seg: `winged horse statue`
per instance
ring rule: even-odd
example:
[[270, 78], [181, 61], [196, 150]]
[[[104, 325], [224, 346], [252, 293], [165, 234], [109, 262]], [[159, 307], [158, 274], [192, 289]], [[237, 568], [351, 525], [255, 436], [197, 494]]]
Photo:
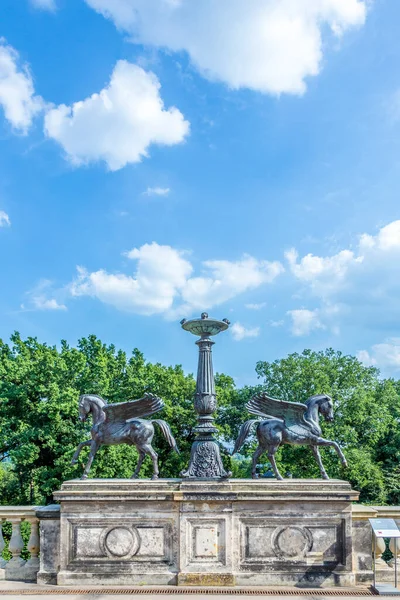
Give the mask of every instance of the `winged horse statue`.
[[101, 445], [115, 445], [123, 443], [136, 446], [139, 454], [138, 462], [132, 478], [137, 478], [144, 459], [147, 454], [151, 457], [153, 465], [153, 474], [152, 479], [157, 479], [159, 474], [158, 465], [158, 456], [151, 445], [154, 434], [153, 422], [158, 425], [166, 439], [175, 452], [179, 453], [175, 440], [167, 423], [162, 420], [145, 420], [140, 417], [149, 416], [161, 410], [164, 406], [163, 400], [154, 395], [147, 393], [141, 399], [128, 401], [123, 403], [107, 404], [104, 399], [97, 395], [91, 394], [82, 394], [79, 399], [79, 417], [81, 421], [85, 421], [90, 413], [92, 415], [93, 423], [91, 434], [92, 439], [80, 443], [77, 448], [70, 464], [76, 464], [80, 453], [84, 446], [90, 446], [89, 457], [81, 479], [87, 478], [96, 452]]
[[257, 478], [256, 469], [258, 459], [266, 451], [277, 480], [283, 480], [275, 461], [275, 454], [281, 444], [304, 445], [310, 445], [317, 462], [323, 479], [329, 479], [322, 462], [318, 446], [329, 446], [334, 448], [338, 455], [344, 467], [348, 465], [346, 459], [337, 443], [323, 438], [319, 422], [319, 415], [323, 416], [328, 421], [333, 421], [333, 401], [328, 395], [315, 395], [308, 398], [305, 404], [280, 400], [269, 397], [265, 392], [254, 397], [245, 405], [250, 414], [262, 417], [266, 420], [252, 419], [247, 421], [241, 427], [232, 453], [238, 452], [254, 425], [257, 424], [256, 433], [259, 444], [254, 453], [252, 461], [252, 478]]

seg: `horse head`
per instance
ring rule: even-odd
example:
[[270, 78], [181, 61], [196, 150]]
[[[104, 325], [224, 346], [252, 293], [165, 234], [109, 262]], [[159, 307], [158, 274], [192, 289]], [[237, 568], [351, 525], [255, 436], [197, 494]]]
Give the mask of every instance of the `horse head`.
[[87, 395], [81, 395], [79, 399], [79, 420], [82, 422], [86, 421], [87, 417], [90, 412], [91, 408], [87, 398], [88, 398]]
[[91, 394], [82, 394], [79, 399], [79, 420], [82, 422], [86, 421], [87, 417], [91, 411], [95, 421], [95, 413], [99, 413], [99, 408], [102, 413], [102, 408], [105, 404], [104, 400], [99, 396]]
[[324, 417], [326, 421], [332, 422], [334, 419], [333, 406], [333, 402], [331, 397], [325, 394], [320, 394], [322, 395], [317, 395], [313, 396], [307, 400], [307, 404], [314, 403], [318, 408], [318, 412]]

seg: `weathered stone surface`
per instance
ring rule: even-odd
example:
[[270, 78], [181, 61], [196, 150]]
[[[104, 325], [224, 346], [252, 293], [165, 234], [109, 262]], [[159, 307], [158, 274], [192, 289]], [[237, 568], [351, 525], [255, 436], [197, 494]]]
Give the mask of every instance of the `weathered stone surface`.
[[377, 517], [377, 511], [373, 506], [352, 505], [352, 534], [353, 556], [353, 568], [356, 573], [356, 583], [363, 584], [371, 584], [373, 579], [372, 548], [372, 529], [368, 519]]
[[230, 480], [218, 481], [156, 480], [75, 480], [66, 482], [54, 496], [61, 502], [60, 529], [60, 569], [56, 581], [62, 585], [82, 584], [127, 585], [149, 584], [212, 585], [259, 585], [350, 586], [355, 583], [352, 548], [351, 504], [358, 496], [346, 482], [317, 480]]
[[40, 566], [37, 575], [37, 583], [42, 584], [56, 584], [60, 561], [60, 505], [48, 505], [50, 506], [40, 507], [36, 510], [36, 515], [39, 519], [40, 545], [40, 555], [39, 560]]

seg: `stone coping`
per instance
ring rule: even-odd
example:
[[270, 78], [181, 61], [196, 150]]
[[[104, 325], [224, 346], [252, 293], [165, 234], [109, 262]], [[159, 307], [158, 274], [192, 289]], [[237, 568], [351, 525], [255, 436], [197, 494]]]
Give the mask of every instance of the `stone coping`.
[[0, 524], [2, 520], [7, 520], [11, 521], [15, 519], [20, 520], [29, 520], [36, 519], [36, 510], [40, 507], [36, 506], [0, 506]]
[[377, 508], [373, 506], [368, 506], [360, 504], [352, 504], [352, 518], [358, 520], [367, 520], [370, 518], [376, 518], [378, 515]]
[[280, 481], [268, 479], [192, 480], [172, 479], [159, 479], [154, 481], [143, 479], [132, 480], [128, 479], [91, 479], [83, 480], [77, 479], [64, 482], [59, 490], [53, 494], [55, 501], [85, 501], [94, 499], [120, 501], [118, 500], [153, 501], [167, 500], [176, 502], [195, 501], [226, 501], [230, 502], [243, 501], [324, 501], [335, 501], [350, 502], [358, 500], [359, 493], [351, 488], [348, 482], [340, 480], [294, 479]]

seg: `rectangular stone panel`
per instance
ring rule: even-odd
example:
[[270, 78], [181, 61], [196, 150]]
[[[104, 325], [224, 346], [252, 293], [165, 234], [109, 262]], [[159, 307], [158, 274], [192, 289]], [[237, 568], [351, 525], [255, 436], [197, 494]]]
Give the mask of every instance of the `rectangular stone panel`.
[[188, 553], [187, 564], [204, 563], [210, 563], [220, 565], [226, 565], [226, 555], [225, 548], [226, 544], [225, 535], [225, 519], [208, 520], [204, 519], [187, 519], [187, 543]]
[[240, 519], [240, 561], [243, 566], [258, 563], [265, 564], [288, 563], [292, 564], [297, 563], [325, 564], [330, 562], [345, 565], [345, 523], [343, 519], [334, 518], [318, 519], [293, 517], [276, 519], [272, 518], [256, 518]]
[[139, 527], [137, 528], [141, 541], [137, 556], [156, 557], [164, 557], [166, 553], [165, 545], [166, 541], [165, 536], [165, 527], [154, 526], [156, 527]]
[[266, 558], [275, 557], [271, 544], [271, 540], [272, 534], [276, 527], [262, 526], [251, 526], [249, 525], [244, 528], [245, 541], [244, 539], [245, 549], [245, 557], [248, 559]]
[[113, 518], [93, 519], [88, 518], [84, 519], [69, 518], [69, 526], [71, 533], [70, 564], [85, 563], [92, 561], [105, 563], [114, 561], [133, 562], [166, 562], [170, 563], [173, 559], [174, 551], [173, 547], [174, 543], [173, 523], [168, 520], [150, 521], [142, 519]]
[[74, 528], [74, 540], [73, 544], [75, 557], [79, 559], [90, 558], [98, 558], [104, 556], [104, 553], [100, 547], [100, 535], [104, 528], [102, 527], [89, 527], [83, 526]]

